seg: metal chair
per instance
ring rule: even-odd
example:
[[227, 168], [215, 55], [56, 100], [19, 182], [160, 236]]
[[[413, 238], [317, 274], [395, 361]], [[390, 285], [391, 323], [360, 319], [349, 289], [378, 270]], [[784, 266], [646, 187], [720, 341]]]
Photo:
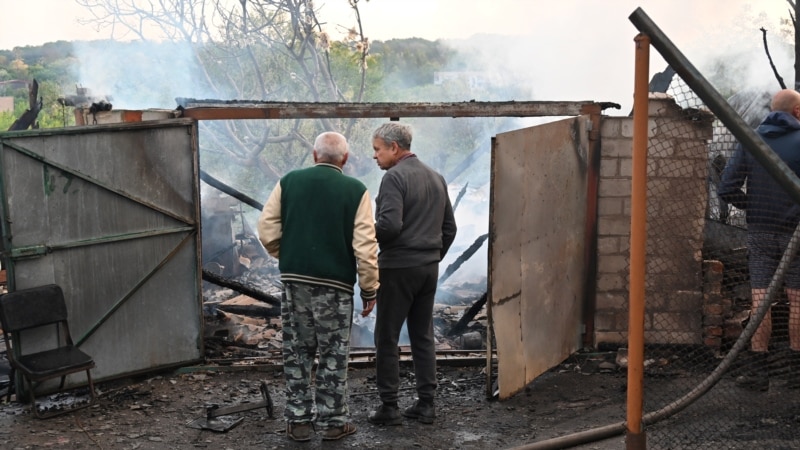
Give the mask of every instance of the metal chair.
[[[32, 409], [38, 418], [49, 418], [95, 404], [96, 396], [90, 370], [96, 366], [93, 359], [74, 345], [69, 330], [67, 319], [67, 309], [62, 290], [58, 285], [52, 284], [39, 287], [18, 290], [0, 296], [0, 320], [6, 345], [8, 361], [11, 367], [10, 379], [15, 381], [15, 371], [19, 372], [23, 381], [23, 389], [29, 393]], [[58, 409], [47, 412], [40, 412], [36, 404], [35, 387], [47, 380], [60, 377], [59, 393], [63, 391], [66, 375], [83, 371], [86, 372], [91, 399], [87, 402], [70, 408]], [[45, 330], [36, 332], [35, 350], [31, 350], [25, 338], [35, 329]], [[46, 332], [53, 333], [45, 341], [39, 338]], [[20, 394], [15, 382], [15, 391]], [[42, 340], [48, 345], [43, 348]], [[11, 389], [7, 395], [10, 400]]]

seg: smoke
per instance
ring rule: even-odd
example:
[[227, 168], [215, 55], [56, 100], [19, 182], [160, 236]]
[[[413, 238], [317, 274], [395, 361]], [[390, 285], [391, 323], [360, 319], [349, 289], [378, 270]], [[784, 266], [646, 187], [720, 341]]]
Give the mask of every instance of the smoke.
[[173, 42], [148, 42], [91, 41], [74, 43], [77, 60], [77, 77], [81, 85], [89, 89], [95, 96], [111, 96], [114, 109], [174, 109], [176, 106], [175, 97], [205, 98], [209, 95], [195, 77], [204, 72], [197, 63], [189, 44]]

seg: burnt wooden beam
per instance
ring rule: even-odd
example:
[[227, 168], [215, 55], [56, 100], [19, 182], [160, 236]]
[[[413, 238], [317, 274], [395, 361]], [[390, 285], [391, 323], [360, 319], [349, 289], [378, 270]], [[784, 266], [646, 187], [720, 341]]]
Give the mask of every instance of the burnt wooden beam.
[[471, 322], [484, 306], [487, 300], [488, 293], [486, 291], [462, 316], [459, 320], [446, 334], [449, 337], [461, 334], [466, 330], [468, 324]]
[[224, 277], [203, 268], [202, 273], [202, 279], [215, 284], [219, 286], [229, 288], [260, 301], [267, 303], [274, 306], [279, 306], [282, 299], [261, 291], [237, 281]]
[[38, 124], [36, 122], [37, 117], [43, 106], [43, 100], [38, 97], [38, 82], [35, 78], [30, 86], [29, 84], [29, 107], [10, 127], [7, 131], [13, 131], [26, 130], [31, 127], [38, 128]]
[[443, 275], [439, 278], [438, 283], [441, 284], [446, 280], [465, 262], [474, 255], [488, 237], [488, 233], [480, 236], [474, 241], [472, 245], [465, 250], [456, 260], [447, 267]]
[[298, 102], [262, 102], [235, 100], [204, 100], [177, 98], [179, 116], [201, 120], [281, 119], [354, 118], [388, 118], [396, 120], [402, 117], [523, 117], [574, 116], [583, 114], [588, 110], [600, 110], [611, 107], [619, 108], [619, 105], [608, 102], [598, 103], [591, 101], [528, 101], [482, 102], [475, 101], [440, 103], [336, 103]]
[[209, 185], [241, 201], [260, 211], [263, 209], [264, 205], [260, 202], [215, 178], [204, 171], [200, 169], [200, 179]]

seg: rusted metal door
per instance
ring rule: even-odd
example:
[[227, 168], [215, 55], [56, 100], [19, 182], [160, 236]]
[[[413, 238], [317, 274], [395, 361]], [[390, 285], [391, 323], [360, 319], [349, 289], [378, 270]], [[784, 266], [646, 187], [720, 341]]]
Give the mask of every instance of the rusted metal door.
[[62, 286], [67, 300], [71, 331], [79, 346], [96, 360], [95, 379], [102, 380], [184, 364], [202, 359], [202, 305], [200, 257], [200, 209], [196, 121], [183, 119], [0, 134], [0, 165], [2, 208], [3, 263], [8, 272], [10, 291], [54, 282]]
[[581, 116], [497, 135], [493, 144], [490, 213], [489, 273], [490, 313], [497, 347], [499, 395], [501, 399], [510, 397], [545, 371], [558, 364], [580, 347], [586, 270], [586, 241], [587, 189], [589, 181], [589, 132], [592, 127], [589, 116]]

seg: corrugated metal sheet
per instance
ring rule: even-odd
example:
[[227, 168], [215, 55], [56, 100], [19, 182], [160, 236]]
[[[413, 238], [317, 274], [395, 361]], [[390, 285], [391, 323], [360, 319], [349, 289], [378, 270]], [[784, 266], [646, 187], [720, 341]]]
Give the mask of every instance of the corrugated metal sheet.
[[200, 251], [200, 214], [197, 127], [194, 120], [171, 120], [0, 134], [0, 173], [2, 177], [3, 263], [8, 270], [10, 290], [51, 283], [61, 284], [67, 298], [71, 331], [79, 346], [96, 359], [95, 379], [102, 380], [196, 362], [203, 357]]
[[493, 151], [489, 257], [491, 314], [497, 346], [499, 398], [508, 398], [550, 368], [561, 362], [581, 346], [581, 325], [586, 273], [586, 220], [589, 165], [588, 161], [590, 120], [589, 116], [581, 116], [497, 135]]

